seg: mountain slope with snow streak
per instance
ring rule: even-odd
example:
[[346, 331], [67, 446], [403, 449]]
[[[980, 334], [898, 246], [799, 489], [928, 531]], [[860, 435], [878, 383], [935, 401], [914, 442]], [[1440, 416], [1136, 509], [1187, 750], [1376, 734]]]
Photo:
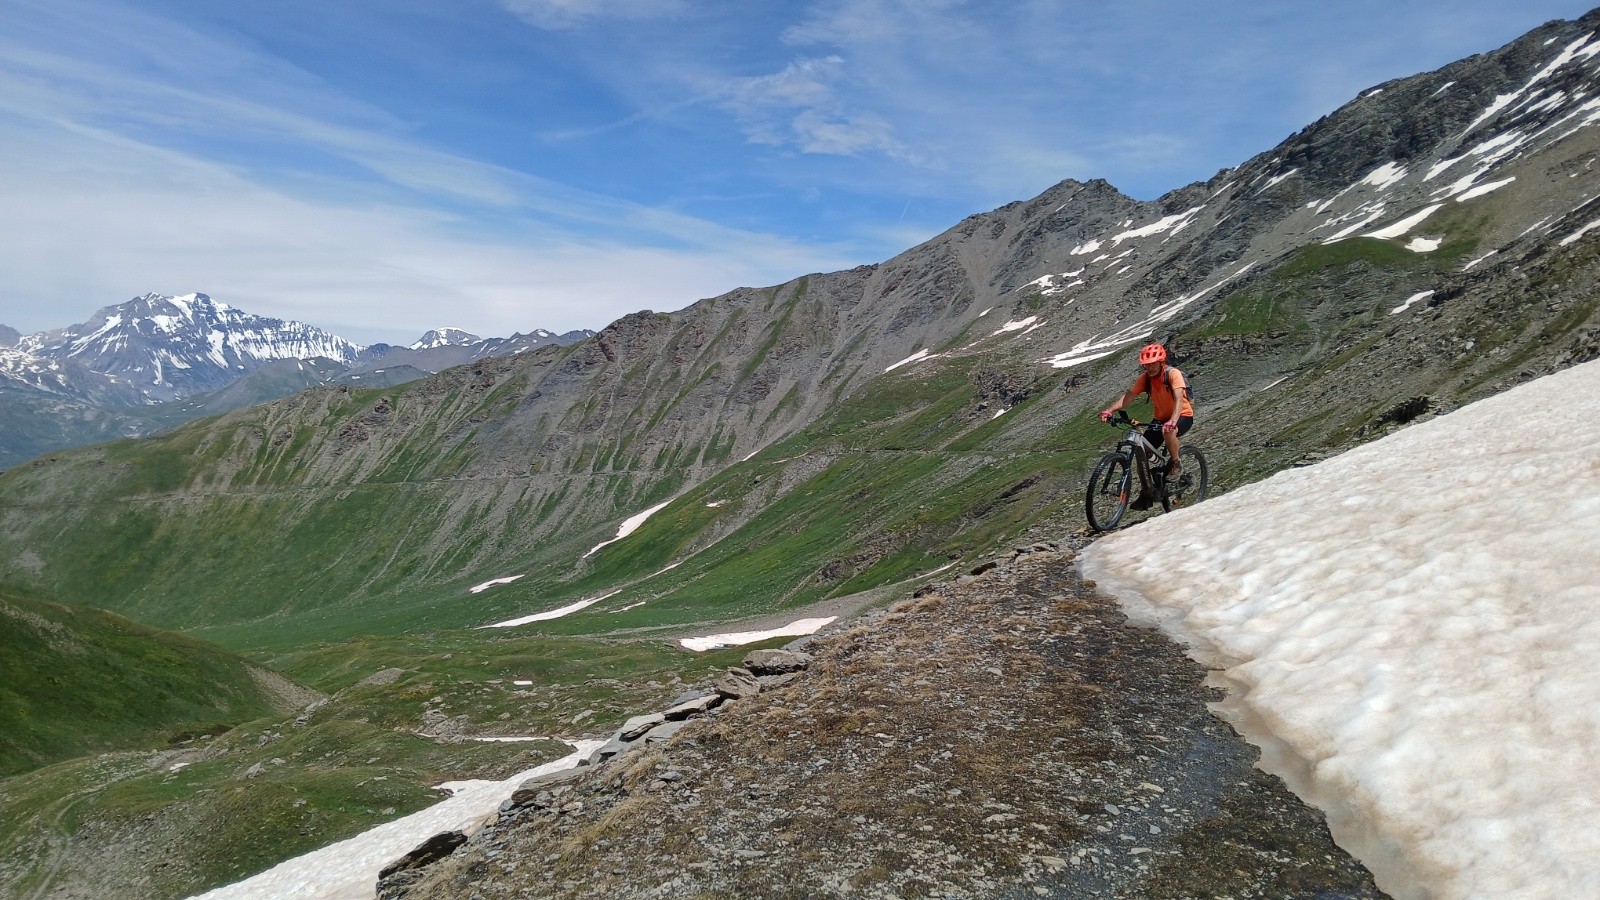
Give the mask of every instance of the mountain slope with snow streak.
[[1563, 898], [1600, 895], [1600, 776], [1592, 762], [1600, 737], [1600, 382], [1600, 360], [1551, 375], [1312, 466], [1285, 472], [1207, 503], [1102, 538], [1083, 557], [1084, 571], [1141, 618], [1188, 645], [1230, 691], [1221, 712], [1264, 751], [1263, 764], [1327, 813], [1335, 838], [1373, 870], [1380, 886], [1398, 898]]

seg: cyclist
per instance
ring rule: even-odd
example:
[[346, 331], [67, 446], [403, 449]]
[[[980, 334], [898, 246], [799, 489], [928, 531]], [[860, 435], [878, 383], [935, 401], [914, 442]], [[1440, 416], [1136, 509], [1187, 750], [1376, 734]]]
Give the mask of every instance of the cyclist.
[[[1167, 365], [1167, 350], [1161, 343], [1151, 343], [1140, 350], [1139, 361], [1142, 371], [1128, 391], [1118, 400], [1099, 414], [1102, 421], [1106, 421], [1141, 395], [1147, 393], [1150, 397], [1156, 421], [1146, 426], [1145, 437], [1153, 443], [1162, 440], [1168, 452], [1169, 463], [1166, 475], [1170, 484], [1181, 475], [1179, 438], [1191, 428], [1194, 413], [1184, 376], [1177, 368]], [[1141, 469], [1141, 492], [1132, 505], [1134, 509], [1148, 509], [1155, 499], [1151, 486], [1144, 481]]]

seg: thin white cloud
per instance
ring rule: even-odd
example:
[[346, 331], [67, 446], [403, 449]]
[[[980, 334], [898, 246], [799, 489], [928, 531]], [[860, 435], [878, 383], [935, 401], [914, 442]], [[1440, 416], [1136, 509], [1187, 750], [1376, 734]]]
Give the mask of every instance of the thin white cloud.
[[534, 329], [596, 328], [639, 308], [674, 309], [737, 286], [779, 283], [796, 272], [837, 269], [853, 263], [841, 253], [807, 248], [775, 237], [728, 229], [666, 212], [611, 201], [603, 207], [645, 235], [677, 232], [671, 247], [627, 243], [618, 237], [584, 237], [529, 219], [507, 234], [474, 233], [452, 214], [371, 194], [359, 195], [332, 181], [292, 193], [254, 181], [229, 167], [80, 126], [24, 129], [7, 116], [0, 119], [0, 144], [7, 146], [7, 165], [0, 167], [0, 269], [8, 288], [0, 300], [0, 321], [29, 333], [78, 321], [94, 309], [152, 290], [171, 293], [199, 290], [251, 312], [309, 321], [363, 342], [413, 340], [448, 310], [451, 323], [482, 335], [502, 335]]
[[[328, 92], [318, 80], [271, 57], [116, 6], [104, 6], [108, 17], [85, 16], [87, 30], [118, 28], [139, 31], [138, 55], [68, 53], [81, 37], [59, 16], [35, 25], [56, 30], [36, 48], [0, 36], [0, 233], [1, 321], [28, 332], [69, 324], [99, 307], [145, 292], [205, 291], [248, 311], [310, 321], [359, 340], [413, 340], [449, 308], [453, 323], [486, 336], [541, 328], [597, 328], [638, 308], [675, 309], [740, 285], [776, 284], [799, 272], [841, 268], [861, 262], [836, 248], [814, 247], [556, 183], [534, 175], [443, 152], [412, 139], [404, 125], [382, 111]], [[198, 66], [216, 61], [221, 80], [165, 77], [168, 60], [185, 57]], [[211, 162], [215, 144], [247, 147], [270, 165]], [[249, 72], [242, 85], [228, 79]]]
[[541, 28], [559, 30], [579, 27], [600, 20], [624, 19], [628, 20], [666, 17], [681, 14], [688, 5], [682, 0], [503, 0], [504, 8], [529, 23]]
[[794, 61], [778, 73], [733, 80], [725, 89], [724, 107], [736, 114], [750, 142], [797, 148], [806, 153], [850, 156], [877, 151], [897, 159], [914, 162], [913, 156], [893, 134], [893, 127], [885, 118], [872, 113], [851, 111], [841, 97], [837, 85], [846, 79], [846, 62], [841, 56], [833, 55]]

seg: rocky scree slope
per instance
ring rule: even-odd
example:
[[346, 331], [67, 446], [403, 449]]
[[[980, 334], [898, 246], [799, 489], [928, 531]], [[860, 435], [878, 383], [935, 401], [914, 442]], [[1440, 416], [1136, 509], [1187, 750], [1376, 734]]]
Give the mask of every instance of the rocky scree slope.
[[1027, 546], [827, 636], [802, 642], [812, 661], [800, 674], [764, 678], [770, 686], [686, 721], [662, 743], [641, 739], [624, 755], [519, 789], [490, 827], [470, 837], [435, 842], [433, 856], [392, 867], [377, 889], [384, 900], [456, 897], [713, 897], [1002, 897], [1380, 897], [1367, 872], [1332, 843], [1319, 814], [1297, 801], [1278, 780], [1253, 768], [1255, 753], [1207, 711], [1201, 671], [1154, 631], [1130, 627], [1117, 607], [1076, 576], [1072, 561], [1078, 541]]
[[[691, 621], [719, 604], [730, 614], [769, 612], [902, 580], [987, 548], [1073, 501], [1085, 464], [1110, 438], [1091, 415], [1128, 382], [1132, 347], [1165, 338], [1200, 388], [1202, 442], [1214, 450], [1224, 487], [1595, 355], [1596, 158], [1600, 13], [1549, 24], [1498, 51], [1373, 89], [1269, 152], [1150, 204], [1133, 201], [1103, 182], [1063, 182], [1036, 198], [977, 216], [885, 263], [707, 299], [679, 312], [631, 314], [584, 343], [484, 361], [392, 390], [322, 389], [192, 426], [151, 442], [83, 451], [0, 477], [0, 579], [61, 597], [102, 603], [176, 627], [235, 627], [289, 610], [298, 627], [335, 626], [340, 604], [364, 629], [474, 624], [494, 615], [627, 589], [561, 627], [588, 629]], [[633, 543], [585, 557], [622, 519], [672, 499]], [[458, 600], [467, 585], [517, 571], [530, 577], [475, 602]], [[793, 564], [753, 577], [751, 562], [762, 549]], [[267, 534], [243, 560], [220, 550]], [[108, 542], [135, 552], [112, 555], [84, 552]], [[356, 617], [354, 609], [383, 610], [390, 620]], [[647, 599], [645, 612], [615, 613]]]

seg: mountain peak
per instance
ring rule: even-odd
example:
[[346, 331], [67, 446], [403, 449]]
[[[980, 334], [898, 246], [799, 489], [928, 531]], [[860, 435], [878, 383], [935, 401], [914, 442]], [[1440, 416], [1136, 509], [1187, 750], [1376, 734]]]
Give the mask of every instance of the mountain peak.
[[424, 335], [417, 341], [410, 345], [410, 349], [417, 350], [429, 349], [446, 346], [465, 346], [480, 342], [483, 338], [461, 329], [452, 327], [445, 327], [431, 330]]
[[147, 402], [157, 402], [218, 389], [269, 360], [326, 358], [349, 364], [357, 358], [361, 347], [308, 324], [248, 314], [196, 292], [172, 296], [151, 291], [118, 305], [101, 308], [86, 323], [22, 338], [21, 348], [47, 361], [71, 359], [101, 374], [122, 377], [139, 386]]

